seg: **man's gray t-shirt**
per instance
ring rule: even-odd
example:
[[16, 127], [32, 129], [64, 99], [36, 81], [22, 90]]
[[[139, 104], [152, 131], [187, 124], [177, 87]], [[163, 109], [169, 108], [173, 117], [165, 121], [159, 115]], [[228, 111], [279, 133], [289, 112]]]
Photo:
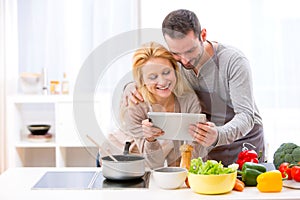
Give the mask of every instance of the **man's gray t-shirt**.
[[246, 57], [236, 48], [218, 43], [218, 46], [213, 57], [206, 62], [200, 69], [198, 74], [196, 75], [193, 70], [186, 70], [185, 68], [181, 67], [183, 73], [185, 77], [197, 94], [201, 102], [203, 113], [207, 114], [208, 120], [213, 122], [218, 126], [219, 138], [216, 146], [229, 144], [249, 133], [255, 124], [259, 124], [262, 125], [262, 121], [255, 103], [253, 95], [252, 80], [250, 66]]

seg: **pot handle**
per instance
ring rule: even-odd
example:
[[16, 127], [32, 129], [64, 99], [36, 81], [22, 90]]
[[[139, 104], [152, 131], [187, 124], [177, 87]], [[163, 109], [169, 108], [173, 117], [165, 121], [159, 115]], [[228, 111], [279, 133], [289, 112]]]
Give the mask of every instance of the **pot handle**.
[[126, 155], [130, 154], [129, 153], [129, 148], [131, 144], [131, 142], [127, 141], [126, 141], [123, 154]]

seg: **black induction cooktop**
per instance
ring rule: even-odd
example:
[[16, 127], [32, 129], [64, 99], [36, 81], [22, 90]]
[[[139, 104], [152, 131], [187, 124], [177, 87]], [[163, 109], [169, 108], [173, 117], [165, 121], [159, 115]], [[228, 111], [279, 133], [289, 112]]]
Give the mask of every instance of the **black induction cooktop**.
[[32, 188], [33, 189], [132, 189], [136, 188], [145, 189], [149, 188], [149, 184], [150, 172], [146, 172], [144, 176], [140, 178], [132, 180], [126, 180], [119, 181], [111, 180], [107, 179], [103, 176], [101, 171], [48, 171], [42, 176]]

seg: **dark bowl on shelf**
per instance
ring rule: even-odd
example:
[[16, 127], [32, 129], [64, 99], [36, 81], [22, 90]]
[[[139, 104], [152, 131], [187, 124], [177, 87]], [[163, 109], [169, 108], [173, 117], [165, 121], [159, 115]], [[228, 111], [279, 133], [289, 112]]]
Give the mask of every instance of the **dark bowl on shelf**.
[[33, 125], [28, 125], [27, 127], [29, 131], [30, 131], [32, 135], [43, 135], [47, 134], [51, 126], [50, 125], [40, 124], [35, 124]]

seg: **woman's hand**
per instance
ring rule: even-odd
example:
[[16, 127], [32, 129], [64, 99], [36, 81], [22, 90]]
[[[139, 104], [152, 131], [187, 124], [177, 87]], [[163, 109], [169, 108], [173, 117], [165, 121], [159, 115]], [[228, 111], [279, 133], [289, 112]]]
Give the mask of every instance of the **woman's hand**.
[[206, 147], [207, 147], [211, 146], [215, 144], [218, 138], [218, 132], [214, 123], [210, 122], [205, 122], [207, 123], [201, 123], [193, 124], [189, 126], [189, 134], [193, 137], [196, 142]]
[[160, 128], [153, 126], [153, 123], [150, 122], [149, 119], [146, 119], [142, 121], [142, 125], [143, 133], [144, 136], [148, 142], [152, 142], [156, 140], [156, 138], [164, 134], [164, 130], [163, 132]]
[[139, 102], [143, 102], [144, 100], [142, 96], [138, 91], [134, 82], [130, 83], [128, 83], [125, 87], [123, 92], [123, 96], [122, 101], [123, 106], [128, 106], [130, 101], [135, 104], [138, 104]]

